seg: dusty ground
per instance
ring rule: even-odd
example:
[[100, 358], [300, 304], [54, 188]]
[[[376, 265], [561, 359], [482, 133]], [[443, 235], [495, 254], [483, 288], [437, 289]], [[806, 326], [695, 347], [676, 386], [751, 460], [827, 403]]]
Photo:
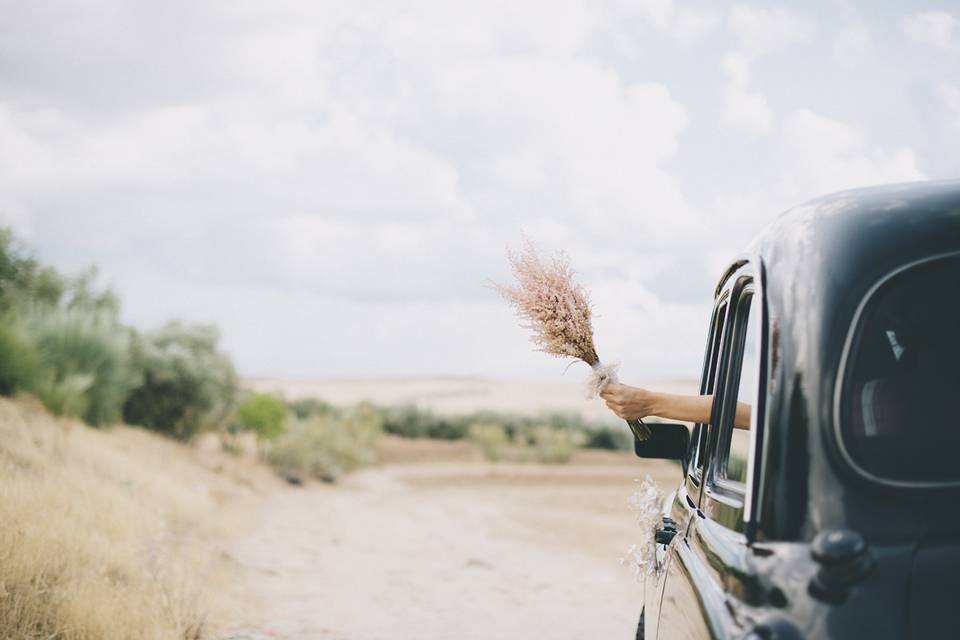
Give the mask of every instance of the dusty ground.
[[553, 640], [634, 637], [642, 587], [618, 561], [638, 535], [626, 502], [633, 490], [633, 479], [651, 472], [663, 487], [676, 480], [678, 468], [668, 464], [642, 463], [630, 455], [607, 452], [581, 452], [569, 466], [476, 463], [462, 443], [392, 443], [384, 457], [394, 462], [349, 476], [337, 487], [319, 485], [285, 489], [264, 505], [257, 527], [237, 545], [234, 553], [265, 612], [256, 627], [233, 637], [361, 640], [547, 638]]

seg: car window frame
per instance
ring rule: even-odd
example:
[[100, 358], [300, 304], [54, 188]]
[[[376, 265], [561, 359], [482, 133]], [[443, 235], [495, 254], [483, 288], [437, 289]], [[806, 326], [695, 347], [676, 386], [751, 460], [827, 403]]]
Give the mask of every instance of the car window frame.
[[[745, 500], [748, 483], [729, 479], [725, 475], [733, 434], [736, 429], [733, 425], [736, 411], [736, 404], [739, 400], [739, 382], [745, 363], [743, 358], [748, 336], [750, 314], [757, 300], [756, 291], [751, 280], [747, 280], [740, 286], [735, 298], [734, 315], [732, 320], [728, 346], [732, 351], [728, 353], [726, 374], [723, 383], [715, 446], [712, 454], [714, 461], [709, 479], [715, 487], [719, 488], [724, 494], [733, 495]], [[749, 298], [749, 305], [745, 309], [740, 306]]]
[[[729, 315], [729, 292], [723, 291], [715, 300], [708, 330], [699, 388], [700, 395], [710, 395], [716, 387], [717, 377], [720, 369], [719, 362], [723, 347], [722, 340]], [[708, 444], [710, 429], [710, 423], [696, 423], [693, 428], [688, 458], [687, 483], [688, 494], [699, 504], [708, 451]]]
[[[711, 424], [717, 426], [710, 429], [706, 478], [701, 503], [712, 519], [722, 520], [721, 526], [752, 539], [755, 534], [756, 515], [754, 508], [760, 493], [759, 471], [763, 464], [763, 432], [767, 378], [767, 348], [769, 343], [768, 314], [764, 294], [762, 266], [756, 261], [744, 260], [725, 280], [722, 289], [730, 301], [722, 339], [719, 378], [715, 388]], [[717, 477], [719, 442], [724, 421], [729, 420], [731, 431], [735, 412], [744, 347], [751, 310], [756, 303], [761, 305], [757, 318], [760, 323], [758, 334], [759, 343], [756, 352], [757, 384], [753, 394], [746, 480], [742, 483]], [[749, 292], [751, 303], [744, 311], [740, 307], [740, 301], [745, 292]], [[730, 526], [731, 509], [737, 513], [738, 528]], [[742, 336], [738, 343], [732, 343], [739, 325], [743, 327]], [[732, 384], [731, 371], [733, 366], [737, 366], [736, 389]]]

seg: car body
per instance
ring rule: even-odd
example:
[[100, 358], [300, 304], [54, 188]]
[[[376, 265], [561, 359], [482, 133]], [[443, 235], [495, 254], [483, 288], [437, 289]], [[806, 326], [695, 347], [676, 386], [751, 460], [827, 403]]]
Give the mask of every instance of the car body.
[[[960, 181], [895, 185], [851, 191], [824, 197], [788, 211], [771, 224], [725, 272], [717, 285], [699, 392], [715, 395], [710, 425], [695, 425], [688, 439], [677, 425], [655, 425], [652, 439], [635, 444], [640, 457], [681, 458], [684, 479], [665, 499], [662, 522], [656, 534], [654, 567], [646, 580], [639, 638], [960, 638], [960, 407], [960, 354]], [[750, 431], [731, 428], [736, 400], [752, 404]]]

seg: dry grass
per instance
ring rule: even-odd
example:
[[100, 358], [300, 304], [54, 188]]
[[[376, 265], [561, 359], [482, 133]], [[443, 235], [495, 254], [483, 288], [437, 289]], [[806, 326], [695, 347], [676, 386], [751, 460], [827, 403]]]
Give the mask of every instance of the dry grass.
[[247, 504], [273, 483], [268, 471], [217, 452], [202, 452], [136, 429], [120, 427], [107, 431], [92, 430], [78, 422], [53, 418], [32, 402], [0, 399], [0, 637], [21, 639], [174, 639], [211, 637], [232, 615], [237, 596], [230, 556], [223, 551]]

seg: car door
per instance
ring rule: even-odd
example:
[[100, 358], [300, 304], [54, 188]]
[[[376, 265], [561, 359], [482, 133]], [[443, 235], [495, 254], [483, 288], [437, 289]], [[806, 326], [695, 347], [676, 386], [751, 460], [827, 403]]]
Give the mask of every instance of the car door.
[[715, 394], [710, 425], [698, 425], [697, 459], [692, 462], [685, 486], [673, 503], [673, 512], [687, 517], [684, 525], [666, 548], [659, 619], [655, 638], [688, 640], [727, 637], [740, 631], [738, 611], [734, 604], [745, 592], [736, 585], [749, 582], [748, 576], [746, 523], [748, 519], [752, 468], [756, 463], [756, 414], [751, 410], [751, 429], [733, 429], [738, 399], [757, 409], [761, 355], [762, 294], [748, 264], [731, 276], [718, 298], [728, 306], [706, 368], [700, 391]]

